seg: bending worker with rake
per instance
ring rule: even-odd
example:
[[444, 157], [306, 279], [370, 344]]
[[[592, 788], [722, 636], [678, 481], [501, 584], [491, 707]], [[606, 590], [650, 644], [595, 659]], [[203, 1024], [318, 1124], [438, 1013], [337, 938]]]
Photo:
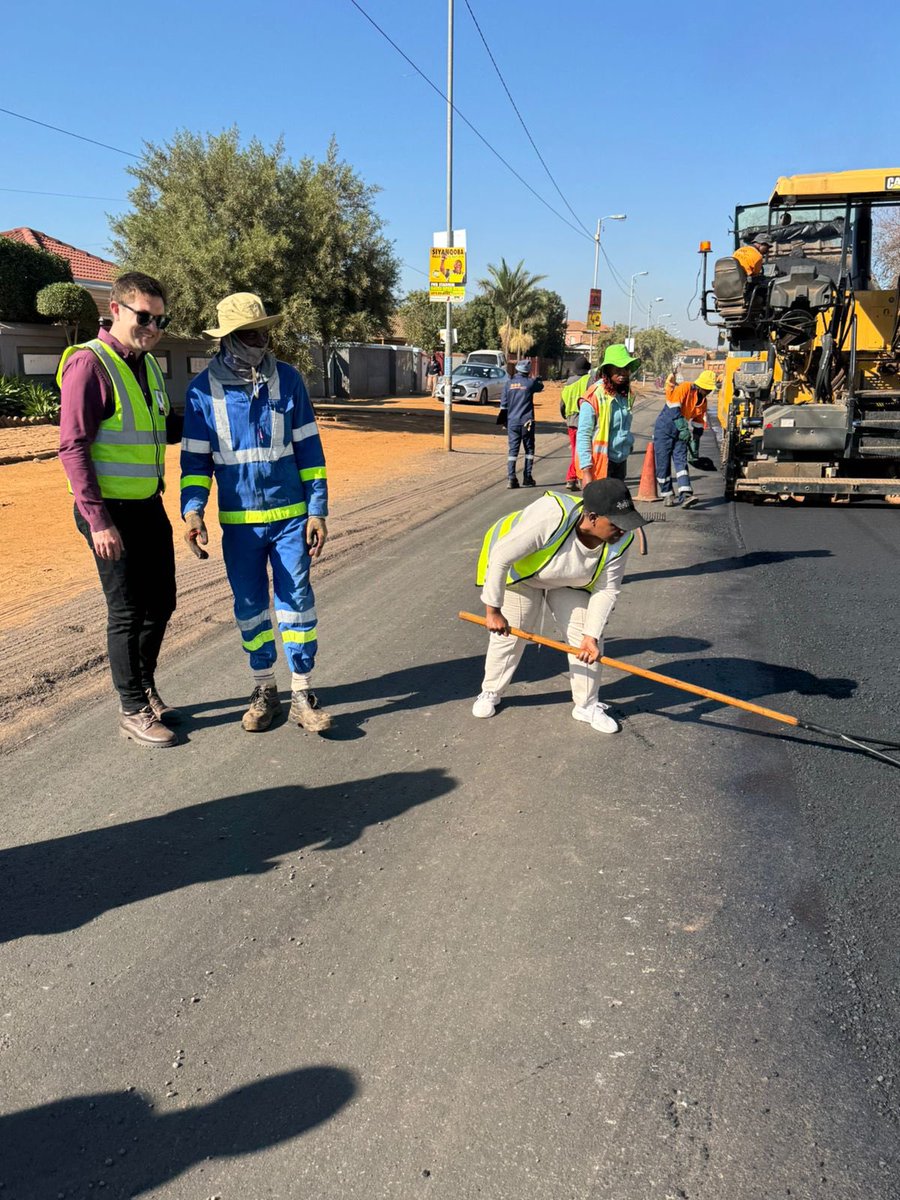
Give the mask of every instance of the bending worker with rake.
[[571, 667], [572, 717], [603, 733], [616, 733], [620, 727], [598, 699], [602, 634], [621, 587], [627, 551], [634, 539], [634, 531], [644, 524], [623, 481], [609, 478], [588, 483], [579, 498], [550, 490], [531, 505], [496, 522], [485, 535], [477, 571], [490, 636], [482, 690], [472, 707], [475, 718], [493, 717], [524, 650], [525, 642], [510, 635], [510, 625], [532, 633], [538, 625], [545, 601], [566, 641], [580, 650]]

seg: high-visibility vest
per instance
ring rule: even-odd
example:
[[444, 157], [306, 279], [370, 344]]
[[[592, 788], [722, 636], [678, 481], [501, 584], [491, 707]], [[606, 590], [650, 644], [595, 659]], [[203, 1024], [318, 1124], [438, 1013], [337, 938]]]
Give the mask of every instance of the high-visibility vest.
[[[592, 439], [592, 474], [594, 479], [606, 478], [608, 473], [608, 445], [611, 425], [613, 397], [606, 393], [600, 379], [586, 391], [581, 403], [587, 404], [592, 408], [597, 418], [597, 422]], [[627, 398], [627, 408], [629, 413], [633, 410], [634, 398], [629, 390]]]
[[591, 376], [590, 371], [571, 383], [564, 386], [561, 391], [561, 398], [563, 405], [565, 419], [575, 414], [580, 406], [581, 401], [588, 388]]
[[[574, 532], [581, 520], [583, 511], [583, 498], [578, 499], [548, 490], [545, 495], [554, 499], [560, 505], [560, 520], [552, 535], [543, 546], [513, 563], [508, 570], [506, 584], [519, 583], [539, 573], [559, 551]], [[490, 554], [497, 542], [516, 526], [524, 510], [519, 510], [501, 519], [489, 528], [484, 537], [476, 573], [476, 584], [481, 587], [485, 582]], [[617, 542], [604, 546], [591, 580], [577, 589], [592, 592], [604, 568], [627, 550], [634, 538], [634, 533], [628, 533]]]
[[135, 374], [113, 348], [99, 338], [86, 343], [68, 347], [61, 358], [56, 377], [58, 385], [62, 386], [63, 371], [70, 356], [80, 350], [90, 350], [104, 367], [112, 383], [115, 406], [113, 414], [101, 422], [90, 452], [102, 497], [112, 499], [144, 499], [152, 496], [163, 486], [166, 440], [166, 418], [170, 409], [162, 371], [157, 361], [149, 353], [144, 356], [152, 402], [149, 406]]

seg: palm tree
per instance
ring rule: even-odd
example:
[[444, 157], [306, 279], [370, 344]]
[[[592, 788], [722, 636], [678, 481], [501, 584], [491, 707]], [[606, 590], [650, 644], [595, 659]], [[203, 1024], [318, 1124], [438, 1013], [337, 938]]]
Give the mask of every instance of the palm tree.
[[524, 259], [511, 268], [502, 257], [500, 266], [488, 265], [489, 278], [478, 282], [502, 319], [498, 322], [502, 348], [507, 355], [512, 351], [517, 354], [526, 352], [531, 344], [527, 330], [535, 318], [539, 306], [538, 285], [547, 276], [531, 274], [524, 269]]

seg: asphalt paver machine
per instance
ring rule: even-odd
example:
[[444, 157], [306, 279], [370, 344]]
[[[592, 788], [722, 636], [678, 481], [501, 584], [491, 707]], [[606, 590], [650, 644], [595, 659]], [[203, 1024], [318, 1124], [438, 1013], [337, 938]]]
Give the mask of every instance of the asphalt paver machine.
[[738, 254], [715, 260], [711, 282], [708, 275], [709, 243], [702, 243], [703, 269], [701, 312], [708, 325], [717, 326], [729, 349], [718, 405], [726, 495], [732, 499], [806, 500], [817, 495], [838, 503], [875, 498], [900, 505], [900, 278], [876, 280], [873, 274], [873, 243], [881, 222], [900, 231], [900, 168], [781, 177], [767, 203], [739, 205], [734, 218], [734, 248]]

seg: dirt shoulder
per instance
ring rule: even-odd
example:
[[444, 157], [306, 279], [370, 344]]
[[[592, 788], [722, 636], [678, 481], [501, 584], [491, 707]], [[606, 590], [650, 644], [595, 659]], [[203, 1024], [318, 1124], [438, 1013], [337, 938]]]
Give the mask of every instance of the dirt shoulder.
[[[105, 648], [106, 611], [90, 551], [74, 527], [71, 499], [57, 458], [41, 458], [56, 449], [58, 432], [53, 426], [0, 429], [0, 722], [0, 751], [8, 750], [60, 718], [69, 704], [86, 702], [109, 687]], [[331, 515], [325, 559], [315, 570], [319, 578], [347, 564], [347, 559], [422, 523], [505, 476], [505, 435], [496, 424], [496, 407], [454, 406], [453, 453], [444, 453], [442, 406], [423, 397], [316, 404], [328, 467]], [[171, 447], [167, 456], [169, 489], [164, 500], [175, 530], [179, 604], [163, 647], [163, 658], [185, 650], [218, 628], [233, 628], [231, 598], [220, 557], [218, 522], [210, 520], [210, 561], [198, 563], [183, 544], [178, 506], [178, 447]], [[566, 432], [559, 418], [559, 385], [549, 384], [537, 398], [538, 459], [565, 444]], [[3, 463], [24, 452], [29, 460]]]

